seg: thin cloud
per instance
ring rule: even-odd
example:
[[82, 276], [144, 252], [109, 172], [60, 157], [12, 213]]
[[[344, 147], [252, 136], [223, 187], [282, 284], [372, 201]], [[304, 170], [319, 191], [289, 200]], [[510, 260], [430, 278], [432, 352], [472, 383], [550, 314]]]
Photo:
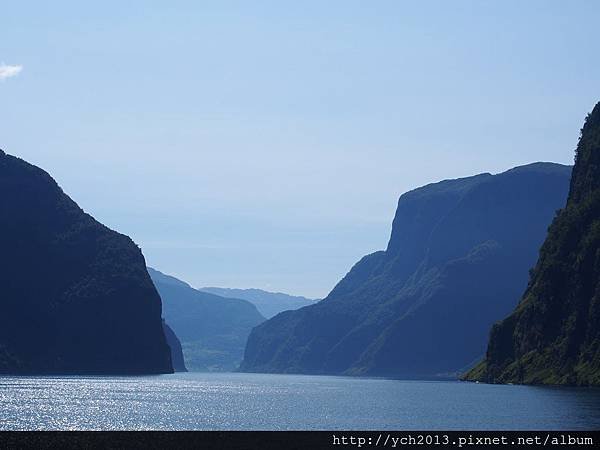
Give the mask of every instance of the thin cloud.
[[22, 71], [23, 67], [22, 65], [12, 65], [0, 64], [0, 80], [4, 80], [16, 76]]

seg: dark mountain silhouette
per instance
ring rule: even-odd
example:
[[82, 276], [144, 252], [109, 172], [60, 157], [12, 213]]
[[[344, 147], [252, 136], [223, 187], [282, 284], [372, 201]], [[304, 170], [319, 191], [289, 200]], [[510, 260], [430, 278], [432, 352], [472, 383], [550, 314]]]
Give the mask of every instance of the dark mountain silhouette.
[[171, 351], [171, 356], [173, 368], [176, 372], [187, 372], [184, 359], [181, 343], [175, 333], [163, 319], [163, 328], [167, 342]]
[[0, 313], [0, 373], [71, 374], [144, 374], [173, 372], [170, 351], [162, 328], [160, 299], [148, 275], [142, 253], [130, 238], [107, 228], [82, 211], [60, 188], [46, 172], [18, 158], [7, 155], [0, 150]]
[[217, 295], [222, 297], [244, 299], [255, 305], [260, 313], [266, 318], [270, 318], [284, 311], [297, 309], [314, 304], [317, 300], [310, 299], [300, 296], [294, 296], [282, 293], [275, 293], [257, 289], [236, 289], [212, 287], [206, 287], [199, 290]]
[[243, 357], [244, 346], [251, 329], [265, 320], [254, 305], [244, 300], [221, 297], [194, 289], [186, 283], [151, 268], [147, 269], [163, 301], [163, 313], [166, 321], [181, 341], [186, 367], [193, 371], [231, 371], [237, 368]]
[[504, 383], [600, 385], [600, 102], [587, 118], [579, 140], [567, 204], [553, 222], [540, 252], [539, 258], [521, 302], [512, 314], [492, 328], [486, 359], [464, 377], [469, 380]]
[[536, 163], [513, 169], [498, 175], [485, 174], [428, 185], [402, 195], [399, 201], [387, 250], [368, 255], [358, 262], [325, 299], [314, 305], [282, 313], [255, 328], [249, 337], [241, 370], [246, 371], [324, 374], [353, 374], [410, 377], [454, 376], [484, 354], [489, 326], [514, 308], [527, 282], [527, 273], [535, 262], [538, 251], [557, 208], [566, 200], [571, 168], [551, 163]]

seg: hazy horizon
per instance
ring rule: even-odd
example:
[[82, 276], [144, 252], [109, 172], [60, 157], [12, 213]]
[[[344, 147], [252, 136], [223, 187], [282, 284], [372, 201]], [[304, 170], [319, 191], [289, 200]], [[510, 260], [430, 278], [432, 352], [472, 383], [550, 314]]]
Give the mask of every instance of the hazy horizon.
[[594, 58], [600, 3], [591, 1], [565, 2], [379, 2], [375, 5], [352, 1], [287, 3], [271, 2], [171, 2], [167, 5], [107, 1], [94, 6], [62, 1], [42, 5], [25, 2], [4, 5], [0, 33], [1, 148], [48, 171], [70, 197], [102, 223], [129, 236], [142, 248], [148, 265], [197, 287], [252, 288], [322, 299], [360, 257], [386, 247], [399, 195], [427, 183], [485, 172], [498, 173], [519, 165], [543, 160], [571, 165], [581, 123], [600, 97], [600, 62]]

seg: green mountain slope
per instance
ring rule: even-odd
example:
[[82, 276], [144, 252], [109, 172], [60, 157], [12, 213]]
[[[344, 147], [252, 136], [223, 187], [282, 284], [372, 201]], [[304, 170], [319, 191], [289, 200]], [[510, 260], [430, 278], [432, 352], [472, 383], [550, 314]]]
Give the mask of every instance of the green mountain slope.
[[464, 379], [503, 383], [600, 385], [600, 102], [587, 118], [578, 144], [569, 195], [566, 205], [551, 225], [523, 299], [512, 314], [492, 328], [486, 358], [483, 362], [466, 375]]

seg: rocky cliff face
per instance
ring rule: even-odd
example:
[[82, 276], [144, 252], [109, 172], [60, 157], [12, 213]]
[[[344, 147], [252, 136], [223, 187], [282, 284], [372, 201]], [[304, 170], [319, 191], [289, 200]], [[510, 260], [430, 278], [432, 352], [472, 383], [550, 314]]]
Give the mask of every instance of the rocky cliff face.
[[0, 151], [0, 296], [0, 373], [128, 374], [171, 373], [172, 369], [170, 353], [162, 328], [160, 299], [149, 277], [141, 251], [128, 237], [110, 230], [85, 213], [66, 195], [45, 171]]
[[576, 159], [567, 203], [550, 227], [528, 286], [520, 303], [512, 314], [492, 328], [486, 358], [480, 365], [466, 375], [465, 379], [504, 383], [600, 385], [600, 102], [588, 117], [582, 130], [576, 153]]
[[187, 370], [180, 340], [175, 333], [167, 323], [163, 321], [163, 328], [167, 342], [171, 351], [171, 356], [173, 368], [176, 372], [187, 372]]
[[378, 375], [412, 377], [455, 376], [462, 369], [472, 364], [484, 353], [489, 327], [517, 304], [520, 293], [526, 287], [528, 270], [533, 266], [547, 229], [556, 211], [565, 202], [570, 176], [570, 167], [546, 163], [538, 163], [513, 169], [498, 175], [483, 174], [472, 177], [432, 184], [404, 194], [399, 201], [388, 249], [365, 257], [342, 279], [325, 300], [299, 310], [284, 312], [255, 328], [249, 337], [241, 369], [246, 371]]

